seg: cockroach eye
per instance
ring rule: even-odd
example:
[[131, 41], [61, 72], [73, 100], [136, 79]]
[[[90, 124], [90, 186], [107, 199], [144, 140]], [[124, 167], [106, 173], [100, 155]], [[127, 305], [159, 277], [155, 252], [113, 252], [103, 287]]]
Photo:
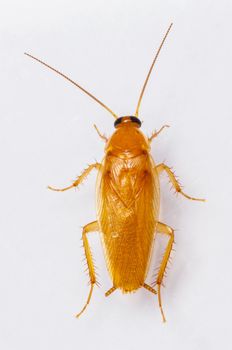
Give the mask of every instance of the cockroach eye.
[[141, 123], [140, 119], [136, 118], [138, 117], [132, 116], [126, 116], [118, 118], [117, 118], [115, 122], [114, 121], [114, 126], [116, 129], [118, 125], [122, 123], [125, 123], [132, 122], [137, 124], [137, 127], [141, 127]]

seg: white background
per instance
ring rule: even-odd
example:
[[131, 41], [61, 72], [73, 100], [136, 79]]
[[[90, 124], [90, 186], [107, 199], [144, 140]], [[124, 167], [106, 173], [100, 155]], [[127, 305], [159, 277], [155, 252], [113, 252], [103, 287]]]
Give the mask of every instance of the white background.
[[[231, 349], [231, 295], [232, 291], [231, 274], [231, 134], [232, 130], [231, 75], [232, 52], [231, 47], [231, 24], [232, 8], [231, 1], [146, 0], [116, 1], [43, 1], [1, 1], [0, 24], [0, 84], [1, 88], [0, 117], [1, 186], [0, 269], [0, 347], [5, 350], [141, 349], [205, 349]], [[100, 277], [101, 288], [96, 288], [89, 308], [79, 320], [73, 316], [82, 306], [88, 294], [88, 276], [84, 273], [83, 252], [81, 245], [81, 226], [95, 219], [95, 173], [91, 174], [79, 191], [72, 190], [62, 194], [50, 192], [45, 188], [49, 184], [60, 187], [67, 185], [90, 163], [103, 158], [104, 145], [93, 128], [93, 122], [109, 136], [113, 131], [113, 117], [79, 90], [52, 72], [23, 55], [24, 51], [30, 52], [66, 73], [101, 99], [120, 115], [133, 114], [141, 87], [155, 52], [168, 26], [173, 21], [174, 25], [155, 67], [141, 106], [142, 129], [147, 134], [166, 123], [172, 125], [153, 143], [152, 154], [157, 163], [164, 161], [174, 168], [188, 194], [207, 198], [207, 203], [192, 202], [175, 196], [169, 189], [168, 179], [162, 175], [162, 210], [160, 220], [176, 228], [176, 249], [163, 291], [163, 301], [168, 323], [162, 324], [156, 297], [144, 290], [127, 296], [117, 291], [106, 299], [103, 293], [112, 286], [106, 270], [99, 235], [93, 234], [90, 240]], [[157, 255], [160, 246], [157, 240]]]

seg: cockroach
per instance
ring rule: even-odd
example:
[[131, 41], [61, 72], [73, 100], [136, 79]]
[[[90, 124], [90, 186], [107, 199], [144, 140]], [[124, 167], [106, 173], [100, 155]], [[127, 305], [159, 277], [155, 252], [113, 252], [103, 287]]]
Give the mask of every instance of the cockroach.
[[[109, 139], [94, 126], [99, 136], [105, 143], [105, 155], [102, 162], [89, 165], [71, 185], [60, 189], [48, 186], [50, 190], [62, 192], [79, 186], [93, 169], [98, 170], [96, 199], [97, 205], [97, 220], [83, 226], [82, 237], [84, 250], [87, 263], [90, 282], [90, 289], [87, 300], [83, 308], [76, 316], [79, 317], [84, 311], [90, 302], [94, 287], [97, 283], [95, 268], [87, 235], [96, 231], [100, 233], [107, 266], [112, 282], [112, 287], [104, 294], [108, 296], [118, 288], [124, 293], [134, 292], [142, 287], [154, 294], [158, 294], [158, 301], [163, 321], [165, 321], [161, 298], [161, 287], [174, 242], [174, 230], [169, 226], [159, 221], [160, 197], [160, 188], [159, 175], [165, 170], [176, 192], [191, 200], [202, 201], [205, 200], [191, 197], [183, 192], [179, 183], [170, 167], [163, 163], [156, 165], [150, 153], [151, 143], [167, 125], [162, 126], [160, 130], [147, 137], [140, 131], [141, 123], [139, 117], [139, 110], [146, 87], [153, 68], [173, 24], [171, 24], [165, 34], [151, 65], [142, 88], [134, 115], [118, 117], [111, 109], [89, 92], [70, 78], [41, 60], [25, 52], [25, 54], [63, 77], [87, 94], [109, 112], [115, 119], [114, 126], [116, 130]], [[153, 244], [157, 232], [168, 236], [168, 242], [159, 267], [154, 283], [150, 285], [146, 283], [147, 274], [149, 267]]]

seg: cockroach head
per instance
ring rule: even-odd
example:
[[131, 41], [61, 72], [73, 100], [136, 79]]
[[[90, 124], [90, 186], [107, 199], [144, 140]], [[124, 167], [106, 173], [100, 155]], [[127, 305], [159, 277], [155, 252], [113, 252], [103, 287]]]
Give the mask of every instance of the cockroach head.
[[116, 128], [120, 125], [124, 124], [125, 123], [133, 123], [133, 125], [139, 128], [141, 127], [141, 122], [137, 117], [133, 116], [122, 116], [124, 117], [117, 118], [114, 123], [114, 127]]

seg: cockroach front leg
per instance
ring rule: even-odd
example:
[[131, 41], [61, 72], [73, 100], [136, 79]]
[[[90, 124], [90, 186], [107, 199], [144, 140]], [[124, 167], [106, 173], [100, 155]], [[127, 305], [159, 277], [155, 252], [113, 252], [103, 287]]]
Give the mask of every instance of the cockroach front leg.
[[94, 123], [94, 127], [98, 134], [100, 138], [106, 142], [108, 141], [107, 137], [99, 131], [99, 130], [95, 124]]
[[70, 189], [74, 187], [76, 187], [85, 180], [85, 179], [94, 168], [98, 170], [100, 170], [101, 164], [99, 163], [96, 163], [89, 165], [87, 169], [85, 169], [81, 175], [69, 186], [61, 189], [54, 188], [50, 186], [48, 186], [48, 189], [55, 191], [57, 191], [62, 192]]
[[150, 143], [151, 143], [153, 139], [157, 137], [162, 131], [164, 128], [169, 127], [169, 125], [165, 125], [161, 127], [158, 131], [154, 131], [150, 137], [148, 139]]
[[168, 235], [169, 236], [169, 240], [161, 263], [156, 281], [156, 283], [158, 287], [158, 301], [164, 323], [166, 321], [163, 310], [162, 306], [161, 293], [161, 286], [163, 279], [172, 248], [174, 240], [174, 230], [170, 227], [165, 224], [158, 222], [156, 228], [157, 232]]
[[80, 312], [75, 316], [79, 317], [85, 310], [90, 302], [94, 286], [97, 282], [95, 273], [95, 269], [94, 265], [91, 251], [87, 237], [87, 233], [99, 231], [99, 226], [97, 221], [95, 221], [88, 224], [83, 227], [82, 237], [85, 254], [86, 259], [88, 268], [88, 271], [90, 279], [90, 291], [86, 302], [84, 306]]
[[176, 192], [181, 194], [188, 199], [197, 201], [201, 201], [204, 202], [205, 200], [206, 199], [201, 199], [192, 197], [188, 195], [183, 192], [179, 183], [174, 174], [170, 168], [171, 167], [169, 167], [163, 163], [162, 163], [156, 166], [156, 168], [157, 172], [160, 173], [165, 170], [170, 180], [176, 191]]

